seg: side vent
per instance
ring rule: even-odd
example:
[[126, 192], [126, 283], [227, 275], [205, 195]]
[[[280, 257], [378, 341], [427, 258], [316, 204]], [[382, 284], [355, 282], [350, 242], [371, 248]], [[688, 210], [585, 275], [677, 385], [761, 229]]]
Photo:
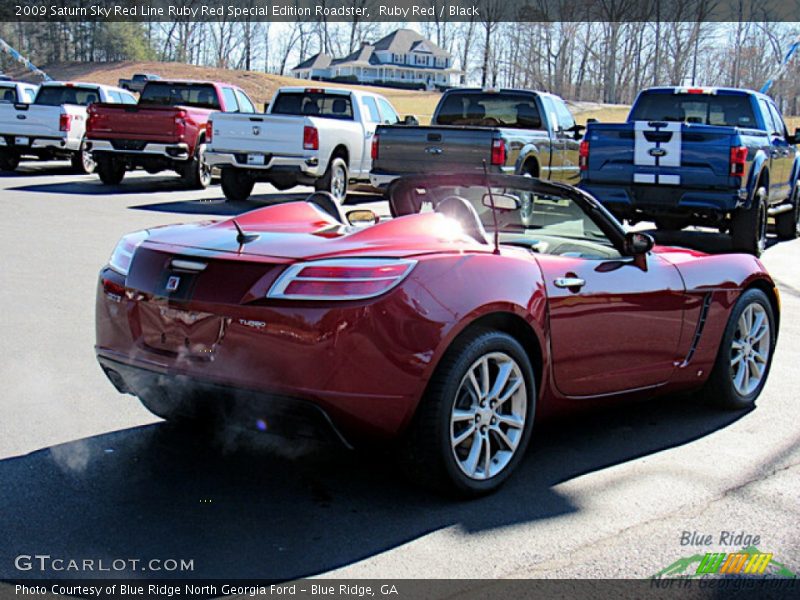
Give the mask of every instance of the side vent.
[[686, 367], [692, 359], [701, 338], [702, 334], [707, 318], [712, 298], [712, 294], [710, 292], [705, 294], [695, 333], [693, 338], [691, 346], [684, 360], [680, 365], [681, 368]]

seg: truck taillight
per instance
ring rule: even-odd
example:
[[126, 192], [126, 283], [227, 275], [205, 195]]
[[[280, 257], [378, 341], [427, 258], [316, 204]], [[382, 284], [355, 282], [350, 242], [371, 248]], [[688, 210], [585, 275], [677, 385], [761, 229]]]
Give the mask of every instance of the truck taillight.
[[371, 157], [373, 161], [377, 160], [379, 155], [379, 137], [377, 133], [373, 137], [371, 149]]
[[306, 150], [319, 150], [319, 138], [318, 131], [315, 127], [309, 126], [305, 126], [303, 132], [303, 148]]
[[207, 144], [211, 143], [213, 138], [213, 124], [211, 120], [207, 121], [205, 129], [206, 133], [205, 140]]
[[175, 135], [179, 138], [184, 138], [186, 131], [186, 121], [187, 111], [181, 110], [176, 113], [174, 122], [175, 124]]
[[267, 298], [289, 300], [344, 301], [371, 298], [384, 294], [398, 285], [406, 278], [416, 264], [415, 260], [383, 258], [353, 258], [351, 259], [328, 259], [292, 265], [279, 276], [267, 294]]
[[581, 140], [579, 147], [579, 169], [582, 171], [588, 170], [589, 148], [589, 144], [588, 140]]
[[59, 120], [59, 130], [63, 132], [69, 132], [71, 129], [72, 119], [72, 115], [61, 113]]
[[491, 164], [494, 165], [504, 165], [506, 161], [506, 147], [504, 139], [496, 139], [492, 141]]
[[743, 177], [745, 172], [745, 168], [748, 151], [747, 147], [732, 147], [730, 151], [730, 175], [736, 177]]

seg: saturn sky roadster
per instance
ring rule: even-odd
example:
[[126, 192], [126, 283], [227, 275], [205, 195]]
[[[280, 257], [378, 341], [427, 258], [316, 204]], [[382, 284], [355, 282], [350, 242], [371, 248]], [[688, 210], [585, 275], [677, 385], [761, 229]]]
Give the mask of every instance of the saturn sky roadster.
[[727, 409], [751, 408], [765, 385], [778, 333], [780, 301], [777, 288], [757, 258], [743, 254], [709, 255], [682, 248], [656, 246], [648, 234], [626, 231], [595, 199], [574, 187], [505, 175], [462, 174], [404, 178], [389, 190], [393, 219], [380, 221], [369, 211], [344, 211], [327, 193], [314, 193], [305, 200], [260, 208], [231, 219], [156, 228], [125, 235], [100, 273], [96, 308], [98, 361], [118, 391], [136, 395], [149, 410], [167, 420], [249, 428], [290, 438], [327, 437], [349, 446], [387, 442], [395, 447], [408, 471], [422, 482], [469, 496], [492, 492], [508, 478], [524, 455], [536, 422], [544, 416], [620, 400], [691, 391]]

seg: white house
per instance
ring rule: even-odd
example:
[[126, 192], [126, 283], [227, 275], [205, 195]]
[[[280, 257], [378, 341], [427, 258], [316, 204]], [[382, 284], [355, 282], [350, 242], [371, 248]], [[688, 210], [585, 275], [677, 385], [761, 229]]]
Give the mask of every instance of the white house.
[[344, 58], [334, 58], [324, 53], [319, 53], [305, 60], [292, 69], [292, 73], [298, 78], [307, 79], [330, 80], [345, 78], [361, 83], [372, 83], [381, 82], [390, 83], [422, 84], [429, 88], [452, 85], [454, 75], [459, 75], [461, 71], [454, 68], [451, 54], [411, 29], [399, 29], [372, 44], [365, 43], [357, 50]]

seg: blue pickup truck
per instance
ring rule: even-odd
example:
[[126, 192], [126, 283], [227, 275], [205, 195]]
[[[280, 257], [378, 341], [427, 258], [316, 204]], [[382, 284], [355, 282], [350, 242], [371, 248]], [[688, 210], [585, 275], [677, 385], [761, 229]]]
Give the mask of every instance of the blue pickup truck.
[[634, 102], [626, 123], [609, 124], [590, 122], [580, 148], [581, 188], [591, 193], [619, 218], [634, 222], [654, 221], [659, 230], [676, 230], [691, 225], [713, 226], [731, 234], [734, 249], [759, 255], [765, 248], [768, 217], [774, 217], [777, 236], [782, 239], [792, 239], [800, 235], [800, 188], [800, 154], [795, 146], [800, 140], [800, 129], [790, 135], [778, 109], [768, 96], [749, 90], [722, 88], [657, 87], [642, 91]]

